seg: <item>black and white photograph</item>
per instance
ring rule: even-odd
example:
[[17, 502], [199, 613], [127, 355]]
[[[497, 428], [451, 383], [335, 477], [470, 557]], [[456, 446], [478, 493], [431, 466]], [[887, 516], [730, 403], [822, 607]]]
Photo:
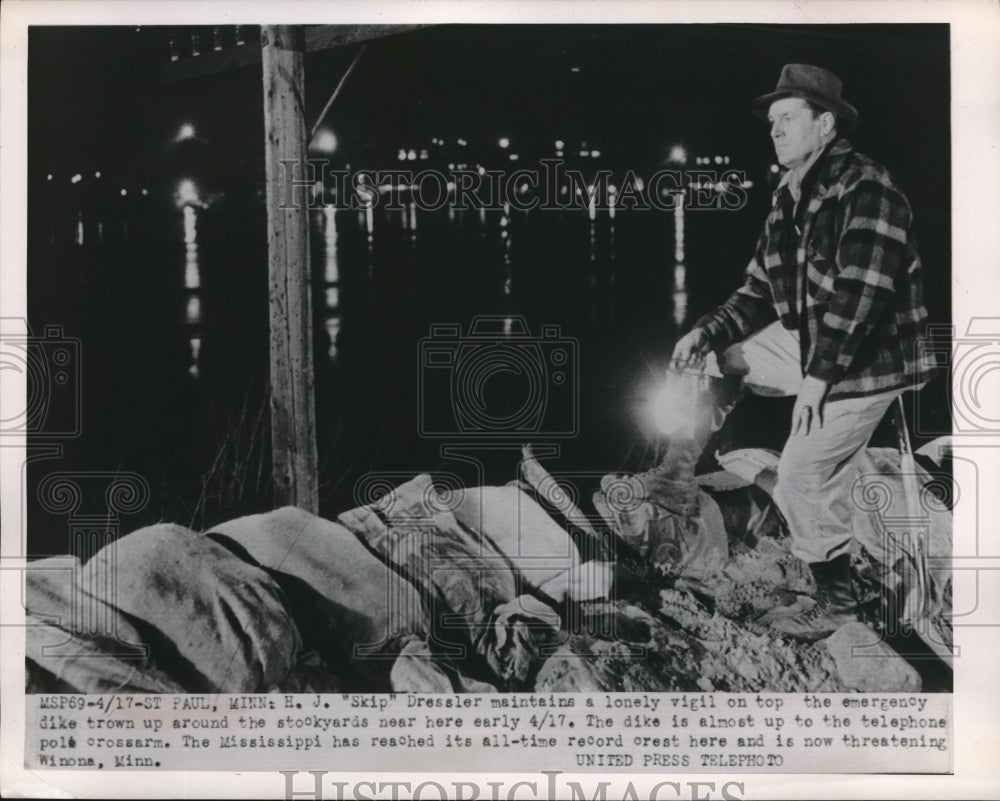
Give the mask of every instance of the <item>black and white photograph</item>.
[[[330, 783], [336, 771], [536, 771], [534, 797], [584, 797], [583, 784], [556, 785], [558, 771], [639, 777], [627, 797], [747, 797], [768, 791], [767, 777], [737, 783], [738, 774], [955, 774], [963, 739], [953, 713], [975, 628], [983, 664], [997, 656], [991, 585], [987, 500], [996, 431], [995, 233], [986, 225], [979, 245], [957, 230], [963, 187], [988, 188], [997, 158], [996, 97], [972, 107], [959, 59], [968, 33], [946, 14], [864, 20], [725, 15], [585, 20], [571, 14], [444, 17], [398, 12], [320, 23], [275, 6], [263, 17], [212, 12], [171, 18], [167, 4], [130, 3], [139, 13], [28, 24], [20, 35], [25, 153], [4, 163], [4, 206], [19, 205], [21, 249], [4, 250], [2, 335], [5, 629], [20, 637], [4, 657], [5, 699], [19, 676], [24, 769], [270, 771], [268, 795], [319, 797], [347, 797], [390, 797]], [[983, 151], [978, 176], [959, 147], [972, 116]], [[682, 775], [719, 774], [704, 796]], [[979, 795], [1000, 792], [979, 766]]]

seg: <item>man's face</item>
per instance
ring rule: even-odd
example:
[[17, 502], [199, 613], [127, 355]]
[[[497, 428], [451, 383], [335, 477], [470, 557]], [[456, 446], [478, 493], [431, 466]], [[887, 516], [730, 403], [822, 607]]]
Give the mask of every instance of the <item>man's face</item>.
[[802, 98], [785, 98], [774, 101], [769, 108], [768, 119], [771, 124], [771, 134], [778, 162], [785, 167], [792, 168], [803, 165], [823, 144], [823, 115], [813, 116], [813, 112]]

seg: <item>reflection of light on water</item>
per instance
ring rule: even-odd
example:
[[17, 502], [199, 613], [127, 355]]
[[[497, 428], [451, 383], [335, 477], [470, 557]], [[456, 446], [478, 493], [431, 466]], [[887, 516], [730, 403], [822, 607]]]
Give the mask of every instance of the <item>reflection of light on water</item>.
[[676, 264], [674, 267], [674, 280], [673, 289], [676, 291], [682, 291], [686, 289], [686, 267], [682, 264]]
[[197, 237], [197, 217], [195, 209], [190, 206], [186, 206], [183, 211], [184, 219], [184, 238], [185, 244], [195, 244]]
[[198, 259], [197, 236], [197, 211], [191, 206], [183, 207], [184, 222], [185, 262], [185, 288], [190, 289], [197, 289], [200, 285], [200, 276]]
[[486, 218], [485, 207], [480, 206], [479, 211], [479, 219], [481, 224], [485, 224]]
[[512, 239], [510, 233], [511, 218], [510, 217], [510, 205], [504, 202], [503, 213], [499, 223], [501, 230], [500, 234], [503, 241], [504, 248], [503, 253], [504, 277], [502, 291], [505, 296], [510, 296], [512, 289], [511, 254], [512, 244]]
[[676, 196], [676, 205], [674, 211], [675, 235], [675, 261], [680, 262], [684, 261], [684, 206], [683, 195]]
[[415, 202], [411, 201], [409, 205], [409, 224], [411, 229], [415, 231], [417, 227], [417, 223], [416, 206]]
[[675, 291], [673, 295], [674, 304], [673, 317], [675, 324], [678, 328], [682, 327], [687, 315], [688, 293], [682, 290], [680, 291]]
[[595, 287], [597, 283], [596, 243], [596, 225], [592, 217], [589, 227], [589, 257], [590, 267], [589, 282], [591, 287]]
[[197, 323], [200, 319], [200, 298], [193, 296], [188, 299], [186, 311], [186, 321], [189, 323]]
[[[325, 303], [328, 317], [323, 321], [330, 340], [327, 357], [332, 361], [337, 355], [336, 339], [340, 327], [339, 304], [339, 288], [335, 285], [339, 278], [339, 271], [337, 257], [337, 236], [335, 210], [334, 206], [326, 206], [323, 210], [325, 223], [324, 234], [325, 260], [325, 280], [328, 285], [325, 289]], [[366, 225], [368, 230], [369, 250], [372, 237], [372, 207], [367, 207], [365, 211]]]
[[322, 211], [324, 219], [325, 277], [325, 281], [332, 282], [339, 280], [339, 272], [337, 258], [337, 246], [336, 209], [332, 206], [324, 206]]
[[328, 350], [328, 356], [331, 360], [337, 358], [337, 338], [341, 325], [341, 321], [339, 317], [331, 317], [325, 320], [325, 327], [330, 340], [330, 344]]
[[512, 331], [512, 327], [513, 321], [511, 317], [505, 317], [504, 322], [503, 331], [504, 335], [511, 335]]
[[201, 338], [193, 338], [190, 340], [191, 356], [192, 363], [190, 366], [188, 371], [191, 376], [195, 378], [199, 378], [199, 367], [198, 363], [201, 344]]
[[369, 241], [371, 241], [373, 234], [373, 210], [370, 205], [365, 207], [365, 225]]
[[590, 198], [588, 210], [589, 218], [593, 222], [596, 218], [596, 192], [594, 186], [588, 187], [589, 197]]
[[75, 239], [76, 244], [82, 246], [84, 242], [84, 228], [82, 216], [82, 212], [78, 212], [78, 216]]

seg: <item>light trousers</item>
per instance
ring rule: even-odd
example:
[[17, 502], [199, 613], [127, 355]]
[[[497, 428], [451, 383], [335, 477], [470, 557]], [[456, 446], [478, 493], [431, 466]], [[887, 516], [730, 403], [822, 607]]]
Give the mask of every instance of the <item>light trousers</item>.
[[[864, 449], [888, 407], [902, 390], [895, 390], [875, 395], [826, 401], [823, 408], [823, 426], [807, 435], [791, 435], [784, 446], [779, 463], [774, 498], [790, 529], [792, 553], [808, 563], [828, 561], [851, 549], [853, 509], [852, 489], [864, 460]], [[797, 396], [803, 378], [800, 363], [798, 335], [777, 322], [727, 349], [718, 360], [713, 353], [708, 356], [705, 373], [714, 376], [739, 376], [742, 380], [742, 389], [763, 396]]]

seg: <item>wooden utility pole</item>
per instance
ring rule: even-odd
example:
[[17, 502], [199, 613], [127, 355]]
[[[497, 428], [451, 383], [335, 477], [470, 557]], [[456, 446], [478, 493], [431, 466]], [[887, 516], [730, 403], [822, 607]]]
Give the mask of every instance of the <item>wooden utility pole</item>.
[[316, 514], [318, 507], [310, 258], [308, 228], [308, 188], [294, 183], [293, 178], [300, 179], [306, 174], [307, 146], [304, 113], [304, 42], [301, 28], [292, 26], [262, 26], [261, 33], [264, 101], [269, 268], [270, 324], [270, 395], [273, 472], [275, 505], [294, 505]]

